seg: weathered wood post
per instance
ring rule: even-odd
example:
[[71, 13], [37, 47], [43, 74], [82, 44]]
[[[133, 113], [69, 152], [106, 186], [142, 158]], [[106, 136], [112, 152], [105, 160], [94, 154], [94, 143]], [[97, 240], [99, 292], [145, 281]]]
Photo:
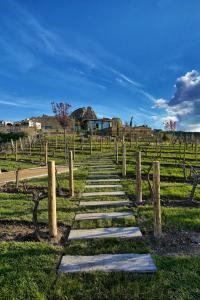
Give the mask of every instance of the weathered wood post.
[[93, 146], [92, 148], [93, 145], [92, 144], [92, 135], [90, 138], [90, 155], [92, 155], [93, 150]]
[[73, 154], [71, 150], [69, 153], [69, 188], [70, 196], [73, 197], [74, 197], [74, 182], [73, 167]]
[[140, 151], [136, 153], [136, 171], [135, 169], [136, 177], [136, 201], [139, 203], [143, 202], [142, 201], [142, 185], [141, 168], [141, 153]]
[[56, 135], [55, 147], [57, 150], [58, 144], [58, 139]]
[[55, 165], [55, 161], [49, 161], [48, 164], [48, 211], [49, 229], [49, 233], [50, 237], [56, 237], [57, 235], [57, 224], [56, 205], [56, 184]]
[[45, 165], [47, 165], [48, 161], [48, 142], [46, 142], [45, 145]]
[[159, 238], [161, 237], [162, 233], [161, 215], [160, 196], [160, 165], [159, 161], [154, 161], [153, 164], [153, 188], [154, 206], [154, 237]]
[[28, 136], [29, 146], [29, 154], [31, 157], [32, 152], [32, 148], [30, 136]]
[[119, 162], [119, 146], [118, 141], [116, 141], [115, 148], [115, 153], [116, 159], [115, 157], [116, 163], [117, 165]]
[[12, 138], [11, 140], [11, 147], [13, 154], [15, 150], [15, 148], [14, 143]]
[[19, 138], [20, 146], [21, 151], [23, 151], [23, 145], [21, 137]]
[[197, 138], [195, 138], [195, 162], [197, 159]]
[[18, 168], [16, 171], [16, 175], [15, 173], [16, 177], [16, 181], [15, 183], [16, 185], [17, 190], [19, 186], [19, 173], [20, 169]]
[[75, 135], [73, 135], [73, 160], [75, 160], [75, 158], [76, 152], [75, 154], [76, 150], [76, 146], [75, 139]]
[[15, 145], [15, 161], [19, 160], [18, 159], [18, 144], [16, 140]]
[[100, 146], [100, 150], [102, 154], [103, 151], [103, 138], [101, 137]]
[[127, 144], [123, 143], [122, 152], [122, 174], [124, 178], [126, 175], [126, 145]]

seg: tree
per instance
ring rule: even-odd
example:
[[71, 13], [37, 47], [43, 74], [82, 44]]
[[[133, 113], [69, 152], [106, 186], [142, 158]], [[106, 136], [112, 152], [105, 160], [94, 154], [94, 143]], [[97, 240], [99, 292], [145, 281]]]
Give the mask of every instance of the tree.
[[130, 122], [130, 127], [132, 127], [133, 123], [133, 117], [132, 115]]
[[175, 131], [176, 131], [177, 122], [174, 120], [170, 119], [166, 121], [165, 120], [164, 125], [166, 129], [174, 132]]
[[65, 156], [65, 160], [67, 160], [67, 147], [66, 134], [66, 130], [71, 124], [71, 120], [69, 110], [71, 106], [70, 104], [62, 102], [58, 103], [52, 102], [52, 107], [53, 113], [54, 113], [56, 118], [64, 130], [64, 142]]

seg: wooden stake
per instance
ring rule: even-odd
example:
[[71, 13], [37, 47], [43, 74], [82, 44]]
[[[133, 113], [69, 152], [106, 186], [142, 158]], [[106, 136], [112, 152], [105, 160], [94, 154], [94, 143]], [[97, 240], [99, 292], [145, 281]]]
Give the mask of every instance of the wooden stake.
[[32, 149], [30, 136], [28, 136], [29, 146], [29, 151], [30, 157], [32, 153]]
[[18, 144], [16, 140], [15, 147], [15, 161], [19, 160], [18, 159]]
[[141, 169], [141, 152], [137, 152], [136, 155], [136, 201], [140, 203], [142, 202], [142, 186]]
[[19, 186], [19, 171], [21, 170], [17, 169], [16, 172], [16, 186], [17, 190]]
[[119, 162], [119, 145], [117, 140], [116, 142], [116, 146], [114, 147], [116, 147], [115, 151], [116, 157], [116, 164], [120, 163]]
[[75, 160], [75, 158], [76, 152], [75, 154], [76, 150], [75, 137], [74, 135], [73, 138], [73, 160]]
[[15, 148], [14, 143], [12, 138], [11, 140], [11, 144], [12, 152], [16, 151], [15, 150]]
[[48, 164], [48, 210], [49, 228], [49, 233], [50, 237], [56, 237], [57, 235], [57, 224], [56, 205], [56, 185], [55, 166], [55, 161], [49, 161]]
[[103, 152], [103, 138], [101, 136], [100, 147], [100, 151]]
[[90, 138], [90, 155], [92, 155], [92, 149], [93, 151], [92, 146], [92, 135]]
[[69, 188], [70, 196], [73, 197], [74, 197], [74, 183], [73, 168], [73, 154], [71, 150], [69, 153]]
[[124, 178], [126, 175], [126, 145], [124, 142], [122, 149], [123, 150], [122, 155], [122, 166], [123, 172], [122, 173]]
[[160, 164], [158, 161], [154, 161], [156, 162], [153, 162], [153, 186], [154, 204], [154, 237], [159, 238], [161, 237], [162, 233], [161, 215], [160, 198]]
[[46, 142], [45, 145], [45, 165], [47, 165], [48, 161], [48, 142]]
[[23, 145], [21, 137], [20, 136], [19, 142], [20, 140], [20, 148], [22, 152], [23, 150]]

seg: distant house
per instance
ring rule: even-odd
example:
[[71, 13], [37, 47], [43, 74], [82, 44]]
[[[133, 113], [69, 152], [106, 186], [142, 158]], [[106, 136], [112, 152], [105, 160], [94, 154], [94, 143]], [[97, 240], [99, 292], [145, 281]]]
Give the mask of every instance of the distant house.
[[22, 129], [25, 128], [35, 128], [37, 130], [41, 130], [41, 124], [40, 122], [36, 122], [29, 119], [24, 119], [26, 120], [22, 120], [21, 122], [17, 122], [13, 124], [16, 126], [18, 126], [22, 128]]
[[13, 122], [9, 121], [0, 120], [0, 127], [13, 126]]
[[96, 130], [101, 130], [106, 129], [112, 127], [112, 119], [107, 118], [103, 118], [101, 119], [88, 119], [83, 121], [83, 125], [85, 129], [85, 130], [89, 131]]

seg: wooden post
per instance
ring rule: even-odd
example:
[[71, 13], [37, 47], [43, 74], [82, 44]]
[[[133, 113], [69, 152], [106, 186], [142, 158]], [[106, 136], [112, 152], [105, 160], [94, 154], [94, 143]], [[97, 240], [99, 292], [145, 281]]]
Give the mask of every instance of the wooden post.
[[45, 165], [47, 165], [48, 161], [48, 142], [46, 142], [45, 145]]
[[71, 150], [69, 153], [69, 188], [70, 196], [73, 197], [74, 197], [74, 183], [73, 168], [73, 154]]
[[73, 160], [75, 160], [75, 158], [76, 152], [75, 154], [76, 150], [75, 137], [74, 135], [73, 138]]
[[31, 141], [30, 136], [28, 136], [29, 146], [29, 154], [31, 157], [32, 152]]
[[159, 161], [155, 161], [154, 163], [153, 161], [153, 187], [154, 205], [154, 237], [159, 238], [161, 237], [162, 233], [161, 215], [160, 198], [160, 165]]
[[20, 136], [19, 142], [20, 140], [20, 148], [22, 152], [23, 150], [23, 145], [21, 137]]
[[100, 147], [100, 151], [103, 152], [103, 138], [101, 136]]
[[17, 169], [16, 172], [16, 186], [17, 190], [19, 186], [19, 171], [21, 170]]
[[92, 135], [90, 138], [90, 155], [92, 155]]
[[15, 148], [14, 143], [12, 138], [11, 140], [11, 145], [12, 151], [14, 154]]
[[122, 149], [123, 150], [122, 153], [122, 170], [123, 168], [122, 173], [123, 177], [127, 176], [126, 175], [126, 145], [124, 142]]
[[135, 169], [136, 175], [136, 201], [140, 203], [142, 202], [142, 186], [141, 169], [141, 152], [137, 152], [136, 155], [136, 171]]
[[15, 161], [19, 160], [18, 159], [18, 144], [16, 140], [15, 147]]
[[55, 166], [55, 161], [49, 161], [48, 164], [48, 210], [49, 228], [49, 233], [50, 237], [56, 237], [57, 235], [57, 225], [56, 206], [56, 185]]
[[116, 143], [116, 150], [115, 148], [116, 153], [115, 151], [116, 157], [116, 164], [120, 163], [119, 162], [119, 145], [117, 140]]
[[57, 150], [58, 144], [58, 140], [56, 135], [55, 147]]

